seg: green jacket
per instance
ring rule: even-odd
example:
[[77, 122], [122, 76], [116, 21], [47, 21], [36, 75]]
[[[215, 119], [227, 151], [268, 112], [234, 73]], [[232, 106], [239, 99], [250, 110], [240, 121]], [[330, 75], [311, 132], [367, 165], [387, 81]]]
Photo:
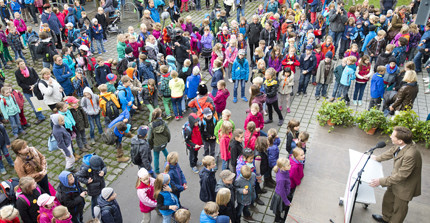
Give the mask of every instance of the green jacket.
[[107, 87], [107, 92], [111, 92], [111, 93], [115, 94], [116, 89], [114, 85], [109, 83], [109, 82], [106, 83]]
[[126, 44], [123, 42], [118, 42], [117, 46], [118, 60], [118, 61], [122, 60], [125, 56], [125, 52]]
[[160, 118], [159, 118], [149, 124], [149, 130], [147, 134], [148, 136], [148, 142], [151, 148], [155, 150], [156, 151], [162, 151], [167, 143], [170, 142], [171, 137], [169, 129], [166, 123]]
[[17, 103], [14, 97], [12, 95], [8, 97], [0, 96], [0, 108], [3, 115], [4, 119], [8, 120], [9, 118], [9, 116], [13, 116], [20, 113], [21, 112]]

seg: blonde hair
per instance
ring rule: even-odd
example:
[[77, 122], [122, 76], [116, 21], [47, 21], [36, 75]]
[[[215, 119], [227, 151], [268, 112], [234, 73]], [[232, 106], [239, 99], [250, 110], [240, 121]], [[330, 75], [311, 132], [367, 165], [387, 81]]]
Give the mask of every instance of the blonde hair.
[[178, 76], [178, 75], [177, 71], [173, 70], [172, 70], [170, 74], [173, 79], [177, 78]]
[[394, 44], [388, 44], [386, 47], [386, 51], [391, 51], [389, 52], [394, 51], [392, 50], [396, 47], [395, 46]]
[[9, 92], [9, 90], [10, 92], [12, 88], [11, 87], [3, 86], [1, 89], [1, 94], [3, 94], [4, 96], [4, 94]]
[[297, 147], [293, 149], [292, 152], [293, 157], [297, 159], [297, 158], [301, 153], [302, 151], [304, 154], [304, 150], [302, 148], [298, 147]]
[[403, 81], [410, 83], [413, 82], [417, 82], [417, 77], [416, 72], [412, 70], [409, 70], [405, 72], [405, 77], [404, 75]]
[[215, 158], [212, 156], [208, 155], [204, 157], [203, 156], [202, 163], [204, 166], [204, 167], [208, 167], [209, 166], [213, 163], [215, 163]]
[[302, 147], [303, 143], [305, 143], [309, 138], [309, 133], [305, 131], [301, 132], [300, 131], [298, 138], [297, 147], [303, 148]]
[[385, 37], [386, 36], [386, 32], [385, 31], [381, 29], [381, 30], [378, 31], [377, 35], [380, 36]]
[[348, 61], [353, 64], [357, 61], [357, 58], [354, 56], [349, 56], [348, 58], [347, 56], [347, 61]]
[[60, 220], [60, 218], [61, 218], [68, 213], [69, 213], [67, 208], [64, 206], [60, 205], [60, 206], [55, 207], [52, 212], [53, 217], [52, 222], [57, 222], [54, 220]]
[[403, 34], [407, 34], [409, 31], [409, 26], [407, 24], [403, 24], [399, 32]]
[[377, 73], [385, 73], [386, 69], [385, 66], [380, 65], [380, 66], [377, 67]]
[[159, 174], [158, 174], [154, 183], [154, 199], [158, 199], [157, 198], [159, 194], [163, 189], [164, 184], [163, 183], [164, 179], [164, 175], [168, 175], [167, 176], [169, 179], [169, 181], [166, 183], [170, 182], [170, 176], [170, 175], [165, 173], [161, 173]]
[[257, 62], [257, 67], [259, 67], [262, 63], [265, 68], [266, 64], [264, 60], [263, 59], [259, 59]]
[[211, 201], [209, 203], [208, 201], [204, 207], [204, 212], [209, 215], [211, 215], [215, 214], [219, 211], [219, 207], [215, 202]]
[[190, 59], [186, 59], [184, 62], [184, 66], [189, 67], [191, 64], [191, 60]]
[[177, 223], [188, 223], [191, 217], [191, 214], [189, 210], [185, 209], [182, 208], [182, 209], [177, 210], [174, 215], [175, 219]]
[[253, 110], [259, 112], [260, 108], [258, 104], [256, 103], [252, 103], [251, 108], [251, 112]]
[[226, 82], [224, 80], [220, 80], [217, 82], [217, 86], [219, 84], [221, 86], [226, 87]]
[[231, 111], [227, 109], [225, 109], [222, 111], [222, 115], [231, 116]]
[[246, 179], [250, 179], [251, 175], [252, 177], [252, 172], [250, 167], [246, 165], [245, 165], [241, 167], [240, 172], [242, 176]]
[[216, 199], [216, 204], [218, 204], [220, 206], [227, 206], [231, 199], [231, 193], [229, 189], [227, 188], [222, 188], [217, 192]]
[[252, 82], [253, 82], [253, 84], [260, 86], [263, 84], [264, 80], [262, 77], [255, 77]]
[[107, 92], [107, 85], [106, 84], [102, 84], [98, 86], [99, 91], [105, 93], [103, 92]]
[[124, 41], [125, 35], [123, 34], [119, 34], [117, 37], [117, 41], [120, 42], [122, 42], [123, 39]]
[[164, 171], [166, 173], [168, 173], [170, 169], [170, 165], [176, 165], [178, 163], [179, 155], [177, 152], [173, 151], [174, 152], [170, 152], [167, 157], [167, 164]]
[[232, 132], [232, 130], [233, 126], [231, 122], [223, 122], [221, 126], [220, 131], [221, 135], [228, 134]]
[[273, 145], [274, 143], [274, 141], [277, 137], [277, 130], [273, 128], [271, 128], [270, 130], [269, 128], [267, 135], [268, 133], [268, 140], [270, 145]]
[[276, 173], [281, 169], [289, 165], [290, 165], [290, 161], [285, 157], [281, 157], [279, 158], [278, 159], [276, 165], [273, 169], [274, 172]]

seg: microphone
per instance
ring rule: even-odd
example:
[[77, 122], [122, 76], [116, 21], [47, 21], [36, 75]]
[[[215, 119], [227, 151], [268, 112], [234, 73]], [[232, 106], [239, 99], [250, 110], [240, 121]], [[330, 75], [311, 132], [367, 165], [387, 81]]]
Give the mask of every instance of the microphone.
[[375, 146], [375, 147], [372, 148], [367, 151], [366, 153], [372, 152], [376, 149], [380, 148], [384, 148], [386, 145], [387, 144], [383, 141], [378, 142]]

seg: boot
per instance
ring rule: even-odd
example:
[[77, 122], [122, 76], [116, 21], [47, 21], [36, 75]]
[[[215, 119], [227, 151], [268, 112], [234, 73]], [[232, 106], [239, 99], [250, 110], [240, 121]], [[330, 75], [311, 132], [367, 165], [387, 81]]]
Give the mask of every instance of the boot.
[[83, 147], [88, 151], [92, 150], [92, 147], [91, 147], [87, 144]]
[[258, 197], [255, 199], [255, 203], [259, 204], [257, 205], [262, 205], [262, 206], [266, 204]]
[[75, 162], [82, 158], [79, 154], [75, 153], [74, 152]]
[[271, 182], [270, 179], [272, 178], [265, 178], [264, 182], [263, 186], [264, 184], [264, 187], [271, 188], [275, 188], [276, 184], [275, 182], [274, 184], [273, 179]]
[[118, 158], [117, 157], [117, 162], [124, 163], [129, 161], [130, 159], [130, 157], [123, 156]]

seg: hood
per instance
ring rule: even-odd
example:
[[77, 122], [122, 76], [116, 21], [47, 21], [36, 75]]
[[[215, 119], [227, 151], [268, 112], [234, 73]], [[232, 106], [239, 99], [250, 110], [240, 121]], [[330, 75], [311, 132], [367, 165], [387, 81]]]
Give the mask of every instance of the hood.
[[121, 81], [118, 85], [117, 90], [119, 91], [123, 89], [127, 89], [122, 85]]
[[160, 58], [164, 56], [164, 54], [160, 53], [159, 53], [157, 55], [157, 61], [160, 61], [162, 59]]
[[350, 68], [356, 70], [356, 65], [354, 64], [352, 64], [347, 66]]
[[94, 94], [93, 91], [88, 87], [85, 87], [83, 91], [83, 93], [90, 93], [90, 94], [93, 98]]
[[150, 79], [147, 79], [142, 82], [142, 87], [146, 87], [148, 84], [148, 80]]
[[69, 188], [74, 188], [77, 186], [74, 184], [71, 186], [69, 185], [68, 180], [68, 175], [72, 174], [71, 172], [67, 171], [62, 171], [59, 176], [59, 179], [62, 185]]
[[145, 139], [138, 138], [138, 137], [136, 134], [131, 140], [131, 144], [143, 144], [145, 141]]
[[170, 55], [169, 54], [166, 58], [167, 62], [170, 63], [176, 63], [176, 60], [174, 56]]
[[193, 128], [195, 124], [196, 122], [197, 124], [200, 120], [198, 116], [194, 113], [191, 113], [188, 118], [189, 123], [191, 128]]
[[98, 204], [100, 207], [101, 208], [106, 206], [110, 206], [113, 201], [110, 202], [104, 199], [103, 198], [100, 194], [97, 200]]
[[163, 120], [162, 119], [159, 119], [155, 120], [152, 124], [153, 131], [156, 133], [160, 133], [164, 132], [166, 126]]
[[416, 81], [411, 83], [406, 83], [406, 85], [414, 87], [418, 86], [418, 83]]
[[59, 125], [58, 120], [58, 119], [60, 115], [61, 114], [54, 114], [50, 116], [51, 120], [54, 125]]

